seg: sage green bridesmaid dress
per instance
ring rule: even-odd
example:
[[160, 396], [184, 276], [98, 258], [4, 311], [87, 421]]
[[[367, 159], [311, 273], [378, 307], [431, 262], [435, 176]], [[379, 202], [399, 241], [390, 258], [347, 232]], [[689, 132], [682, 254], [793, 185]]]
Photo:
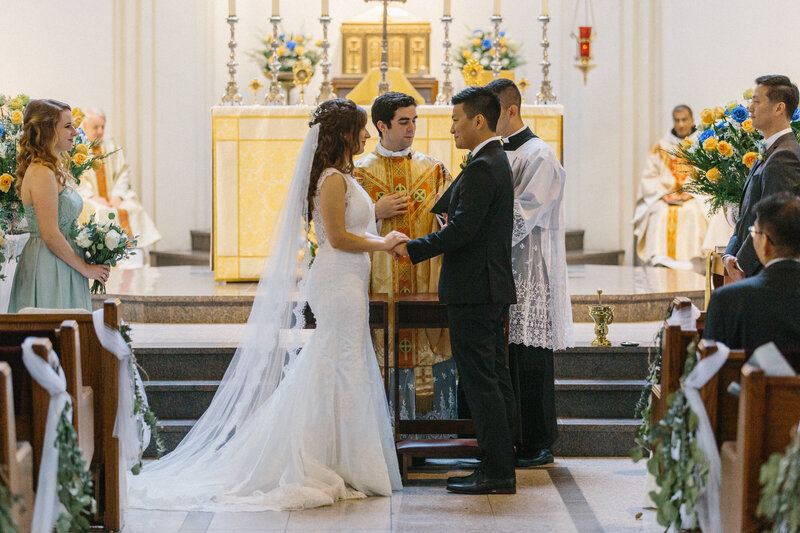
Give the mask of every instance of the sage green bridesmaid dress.
[[[87, 278], [56, 256], [48, 247], [40, 235], [38, 222], [33, 204], [23, 208], [30, 232], [30, 237], [24, 247], [17, 266], [12, 287], [8, 312], [14, 313], [25, 307], [68, 309], [82, 308], [91, 311], [91, 297]], [[77, 224], [77, 220], [83, 206], [83, 200], [77, 191], [67, 185], [58, 195], [58, 225], [61, 232], [79, 256], [84, 252], [75, 244], [70, 234]]]

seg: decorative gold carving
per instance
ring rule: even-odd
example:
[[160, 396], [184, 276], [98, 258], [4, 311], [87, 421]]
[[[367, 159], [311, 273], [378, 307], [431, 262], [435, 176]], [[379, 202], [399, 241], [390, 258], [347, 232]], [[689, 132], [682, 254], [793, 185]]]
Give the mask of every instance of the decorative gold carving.
[[301, 92], [299, 105], [305, 105], [305, 86], [308, 85], [313, 74], [313, 65], [305, 58], [296, 62], [292, 70], [294, 83], [300, 87]]
[[404, 72], [408, 72], [405, 67], [406, 62], [405, 59], [406, 39], [403, 35], [398, 37], [389, 37], [389, 45], [388, 49], [389, 53], [389, 66], [393, 68], [397, 68]]
[[481, 75], [484, 69], [480, 62], [474, 59], [470, 59], [465, 65], [462, 70], [462, 74], [467, 85], [471, 87], [478, 86], [480, 85]]
[[[349, 37], [342, 40], [345, 44], [345, 54], [344, 52], [345, 61], [344, 70], [345, 74], [357, 74], [362, 73], [362, 67], [361, 63], [362, 53], [362, 39], [359, 37]], [[380, 48], [380, 41], [378, 41], [378, 45]]]

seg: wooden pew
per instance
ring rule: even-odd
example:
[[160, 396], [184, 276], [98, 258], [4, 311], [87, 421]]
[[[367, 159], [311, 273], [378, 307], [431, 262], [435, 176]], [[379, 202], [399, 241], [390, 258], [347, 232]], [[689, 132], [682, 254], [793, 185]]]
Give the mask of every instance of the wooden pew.
[[[748, 357], [747, 353], [743, 350], [731, 350], [727, 359], [716, 375], [711, 378], [699, 391], [719, 448], [724, 441], [731, 441], [736, 439], [737, 432], [738, 410], [739, 398], [727, 391], [729, 384], [740, 381], [741, 371]], [[703, 339], [698, 345], [698, 358], [703, 359], [712, 355], [717, 352], [717, 345], [713, 340]]]
[[755, 515], [761, 492], [759, 477], [760, 468], [772, 453], [778, 452], [783, 453], [791, 440], [793, 428], [800, 422], [800, 376], [784, 377], [766, 376], [761, 369], [745, 364], [741, 372], [741, 391], [738, 407], [739, 421], [736, 440], [723, 443], [721, 453], [721, 491], [720, 496], [723, 532], [749, 532], [762, 531], [765, 524]]
[[[80, 347], [80, 356], [83, 382], [92, 388], [94, 396], [94, 450], [98, 451], [93, 455], [91, 468], [95, 483], [99, 514], [98, 519], [110, 532], [122, 530], [122, 520], [121, 493], [127, 489], [121, 485], [125, 482], [125, 466], [120, 459], [118, 439], [113, 436], [118, 400], [118, 385], [119, 361], [114, 355], [102, 348], [95, 332], [91, 313], [86, 313], [20, 314], [0, 315], [0, 336], [7, 331], [41, 328], [53, 328], [66, 319], [74, 320], [77, 324]], [[120, 329], [120, 303], [118, 299], [109, 299], [104, 302], [105, 324], [114, 329]]]
[[34, 497], [33, 450], [30, 443], [17, 441], [15, 412], [14, 407], [12, 378], [10, 366], [4, 362], [0, 362], [0, 469], [2, 469], [11, 494], [20, 498], [17, 502], [12, 504], [12, 515], [20, 532], [30, 531], [33, 513]]

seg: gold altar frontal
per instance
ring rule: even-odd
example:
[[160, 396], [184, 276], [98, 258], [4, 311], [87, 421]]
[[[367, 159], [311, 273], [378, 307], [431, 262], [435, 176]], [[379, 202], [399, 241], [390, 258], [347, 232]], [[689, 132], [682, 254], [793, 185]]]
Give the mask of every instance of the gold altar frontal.
[[[218, 281], [250, 281], [259, 279], [267, 250], [269, 238], [288, 189], [296, 159], [308, 130], [308, 122], [313, 106], [218, 106], [212, 108], [213, 197], [212, 252], [214, 279]], [[452, 108], [448, 106], [427, 106], [418, 106], [417, 130], [413, 148], [439, 159], [455, 177], [458, 173], [460, 164], [467, 151], [457, 149], [450, 134]], [[536, 106], [523, 104], [521, 112], [524, 122], [562, 158], [563, 140], [563, 105]], [[378, 141], [378, 134], [369, 120], [367, 126], [372, 137], [367, 141], [366, 153], [373, 150]]]

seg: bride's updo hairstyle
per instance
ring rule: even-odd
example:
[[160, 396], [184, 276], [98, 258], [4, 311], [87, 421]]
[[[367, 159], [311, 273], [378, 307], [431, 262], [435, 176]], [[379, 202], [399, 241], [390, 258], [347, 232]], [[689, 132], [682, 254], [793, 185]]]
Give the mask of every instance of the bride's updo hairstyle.
[[37, 99], [29, 102], [24, 115], [22, 131], [19, 142], [19, 150], [17, 157], [16, 181], [15, 185], [18, 197], [21, 193], [21, 188], [24, 175], [29, 166], [34, 163], [42, 165], [53, 171], [59, 184], [64, 187], [68, 178], [68, 163], [65, 156], [56, 153], [57, 138], [56, 131], [62, 112], [71, 110], [70, 106], [60, 101], [49, 99]]
[[313, 206], [313, 199], [317, 192], [319, 177], [326, 168], [332, 167], [344, 173], [350, 173], [354, 166], [353, 157], [360, 149], [360, 142], [359, 137], [361, 130], [367, 125], [367, 117], [366, 112], [352, 101], [347, 99], [334, 99], [321, 103], [313, 113], [309, 126], [320, 125], [318, 143], [313, 160], [307, 198], [308, 202], [309, 222]]

